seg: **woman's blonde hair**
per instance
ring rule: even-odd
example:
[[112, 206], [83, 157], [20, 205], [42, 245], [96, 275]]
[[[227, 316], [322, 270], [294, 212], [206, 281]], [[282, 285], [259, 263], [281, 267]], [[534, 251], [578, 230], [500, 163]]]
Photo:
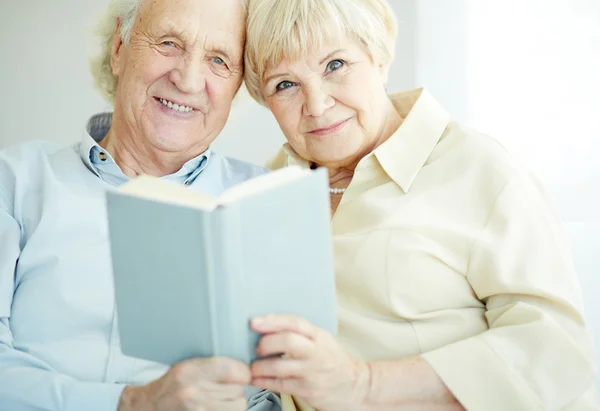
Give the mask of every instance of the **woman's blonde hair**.
[[265, 103], [261, 90], [261, 84], [265, 71], [270, 67], [276, 67], [283, 61], [297, 61], [310, 49], [319, 49], [324, 41], [340, 38], [345, 35], [363, 44], [373, 59], [379, 64], [390, 64], [393, 59], [397, 30], [397, 22], [393, 11], [386, 0], [247, 0], [248, 11], [247, 32], [245, 55], [245, 84], [250, 95], [260, 103]]

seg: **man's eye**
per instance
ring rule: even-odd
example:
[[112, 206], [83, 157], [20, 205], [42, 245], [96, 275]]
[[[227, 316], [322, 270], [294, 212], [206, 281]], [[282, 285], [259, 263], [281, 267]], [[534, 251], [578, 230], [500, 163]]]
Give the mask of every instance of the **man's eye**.
[[176, 44], [172, 41], [165, 41], [161, 43], [163, 45], [167, 47], [176, 47]]
[[345, 64], [344, 61], [337, 59], [339, 60], [333, 60], [327, 64], [327, 71], [329, 72], [337, 70], [343, 66]]
[[224, 60], [219, 57], [215, 57], [211, 60], [215, 63], [219, 65], [225, 65], [225, 64]]
[[280, 82], [276, 87], [277, 92], [278, 91], [286, 89], [294, 86], [294, 83], [289, 81], [282, 81], [284, 82]]

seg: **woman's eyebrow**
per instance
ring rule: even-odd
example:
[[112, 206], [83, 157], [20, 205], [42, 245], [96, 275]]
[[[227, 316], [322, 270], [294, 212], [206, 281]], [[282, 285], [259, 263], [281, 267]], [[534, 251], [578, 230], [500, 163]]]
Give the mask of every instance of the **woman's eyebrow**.
[[272, 75], [265, 80], [265, 83], [268, 83], [273, 80], [282, 77], [284, 77], [288, 74], [284, 73], [279, 73]]
[[330, 53], [319, 62], [320, 65], [324, 63], [325, 61], [329, 59], [334, 55], [342, 51], [346, 51], [343, 49], [338, 49]]

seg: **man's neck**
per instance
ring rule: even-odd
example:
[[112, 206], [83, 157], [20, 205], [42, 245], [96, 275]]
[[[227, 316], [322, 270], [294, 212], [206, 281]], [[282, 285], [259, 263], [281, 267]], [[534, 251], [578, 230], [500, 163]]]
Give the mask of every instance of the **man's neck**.
[[150, 175], [160, 177], [175, 173], [181, 169], [186, 162], [206, 151], [208, 148], [200, 148], [195, 156], [188, 152], [184, 153], [178, 152], [168, 152], [154, 147], [143, 139], [137, 139], [130, 133], [120, 132], [114, 122], [107, 134], [98, 144], [109, 153], [125, 175], [132, 178], [142, 174]]

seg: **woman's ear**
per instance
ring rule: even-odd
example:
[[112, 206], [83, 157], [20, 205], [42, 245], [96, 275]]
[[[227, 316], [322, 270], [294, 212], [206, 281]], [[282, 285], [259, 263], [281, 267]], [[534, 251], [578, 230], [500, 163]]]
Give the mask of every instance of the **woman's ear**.
[[122, 56], [122, 47], [123, 43], [121, 35], [121, 23], [120, 18], [117, 18], [115, 29], [113, 33], [112, 39], [111, 54], [110, 61], [112, 72], [115, 77], [119, 77], [118, 76], [121, 70]]
[[386, 63], [384, 64], [380, 64], [379, 67], [380, 75], [384, 86], [387, 90], [388, 79], [389, 81], [389, 72], [391, 65], [391, 63]]

